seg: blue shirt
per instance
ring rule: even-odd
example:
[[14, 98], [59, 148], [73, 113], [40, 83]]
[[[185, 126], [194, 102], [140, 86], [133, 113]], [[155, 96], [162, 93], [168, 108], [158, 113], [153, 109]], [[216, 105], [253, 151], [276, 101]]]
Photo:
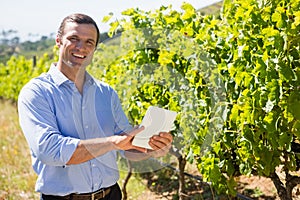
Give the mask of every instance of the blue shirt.
[[132, 128], [121, 107], [119, 99], [115, 91], [108, 85], [95, 79], [86, 72], [82, 96], [78, 91], [74, 83], [66, 78], [53, 63], [48, 72], [33, 79], [23, 87], [20, 93], [18, 101], [18, 108], [20, 124], [30, 148], [33, 168], [38, 175], [36, 186], [36, 191], [46, 194], [61, 195], [66, 195], [72, 193], [85, 193], [95, 191], [101, 188], [109, 187], [117, 182], [119, 178], [119, 174], [116, 159], [116, 151], [111, 151], [103, 155], [89, 161], [75, 165], [66, 165], [76, 148], [81, 139], [86, 139], [110, 136], [131, 130]]

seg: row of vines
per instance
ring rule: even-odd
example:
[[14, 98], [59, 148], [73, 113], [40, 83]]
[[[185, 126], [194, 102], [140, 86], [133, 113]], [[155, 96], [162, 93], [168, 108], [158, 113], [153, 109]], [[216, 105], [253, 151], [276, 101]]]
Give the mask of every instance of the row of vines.
[[[139, 124], [147, 109], [151, 104], [179, 112], [173, 132], [175, 137], [174, 148], [186, 160], [196, 165], [204, 180], [209, 182], [221, 193], [236, 195], [236, 186], [235, 177], [242, 175], [257, 175], [271, 178], [281, 199], [292, 199], [292, 191], [300, 182], [300, 177], [294, 174], [300, 168], [300, 113], [298, 106], [300, 99], [300, 0], [225, 0], [220, 17], [204, 16], [188, 3], [182, 4], [182, 12], [172, 10], [172, 7], [162, 7], [155, 11], [144, 11], [137, 9], [129, 9], [123, 12], [124, 19], [110, 22], [111, 16], [104, 17], [104, 21], [111, 24], [110, 34], [113, 39], [103, 42], [95, 53], [94, 61], [89, 68], [89, 72], [99, 79], [109, 83], [117, 90], [123, 103], [123, 107], [133, 124]], [[5, 64], [0, 66], [0, 93], [3, 98], [16, 100], [20, 88], [31, 78], [46, 70], [52, 60], [45, 56], [34, 67], [31, 61], [13, 57]], [[281, 180], [276, 172], [278, 166], [283, 166], [282, 171], [285, 175], [285, 180]]]

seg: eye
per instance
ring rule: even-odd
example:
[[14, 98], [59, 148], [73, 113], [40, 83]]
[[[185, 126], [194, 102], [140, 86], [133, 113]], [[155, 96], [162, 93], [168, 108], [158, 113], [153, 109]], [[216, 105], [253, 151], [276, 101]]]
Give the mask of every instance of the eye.
[[79, 41], [78, 40], [78, 38], [76, 37], [70, 37], [69, 40], [73, 42]]
[[88, 40], [87, 43], [89, 46], [94, 46], [95, 44], [96, 43], [92, 40]]

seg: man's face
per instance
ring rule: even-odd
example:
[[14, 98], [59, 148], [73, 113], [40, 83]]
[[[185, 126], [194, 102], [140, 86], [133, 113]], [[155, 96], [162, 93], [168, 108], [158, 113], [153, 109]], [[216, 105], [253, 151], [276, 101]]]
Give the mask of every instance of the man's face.
[[79, 69], [79, 68], [88, 66], [91, 62], [96, 47], [97, 35], [97, 31], [93, 24], [79, 24], [70, 22], [65, 25], [63, 36], [56, 38], [56, 43], [59, 48], [59, 59], [61, 62], [63, 68], [69, 67]]

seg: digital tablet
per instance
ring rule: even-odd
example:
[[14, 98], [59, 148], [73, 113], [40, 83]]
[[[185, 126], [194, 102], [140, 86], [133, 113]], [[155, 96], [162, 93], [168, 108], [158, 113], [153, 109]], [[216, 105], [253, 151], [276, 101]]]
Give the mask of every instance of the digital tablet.
[[168, 132], [173, 129], [175, 118], [176, 120], [177, 112], [157, 107], [153, 106], [150, 106], [146, 112], [145, 116], [144, 117], [140, 126], [144, 126], [145, 128], [142, 132], [138, 133], [134, 138], [132, 144], [136, 146], [143, 147], [148, 149], [152, 149], [152, 147], [148, 144], [149, 140], [153, 135], [157, 135], [161, 132]]

